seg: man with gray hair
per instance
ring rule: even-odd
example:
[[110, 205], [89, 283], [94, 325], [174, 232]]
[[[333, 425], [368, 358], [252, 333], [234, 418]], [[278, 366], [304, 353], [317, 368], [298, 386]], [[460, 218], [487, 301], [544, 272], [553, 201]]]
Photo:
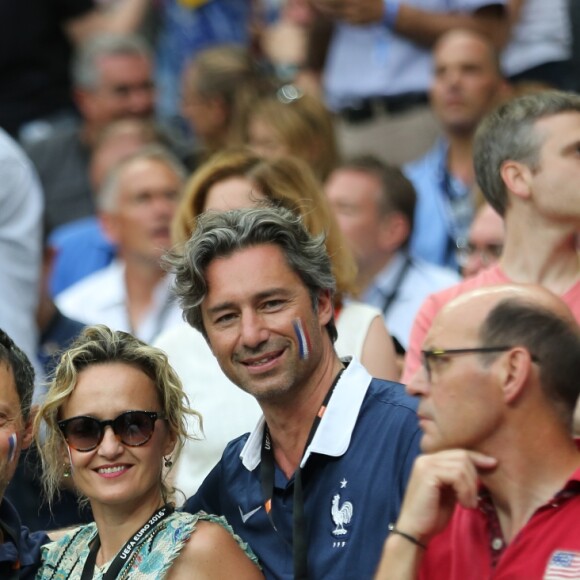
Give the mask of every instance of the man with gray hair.
[[151, 342], [160, 332], [181, 320], [181, 312], [170, 290], [171, 280], [161, 266], [161, 257], [171, 246], [170, 225], [176, 210], [185, 173], [179, 162], [166, 150], [159, 146], [151, 146], [140, 150], [121, 161], [106, 178], [98, 198], [100, 217], [105, 234], [118, 247], [117, 259], [108, 266], [82, 279], [56, 296], [56, 304], [66, 316], [88, 324], [105, 324], [114, 329], [130, 332], [144, 341]]
[[332, 345], [336, 337], [333, 306], [335, 283], [323, 239], [310, 237], [299, 218], [284, 208], [258, 208], [202, 215], [182, 254], [168, 258], [176, 274], [176, 290], [189, 323], [204, 334], [223, 371], [233, 383], [256, 398], [264, 414], [254, 431], [230, 442], [220, 461], [184, 508], [193, 513], [200, 509], [226, 516], [233, 528], [257, 553], [267, 578], [369, 578], [377, 564], [388, 519], [397, 514], [411, 464], [417, 452], [417, 428], [414, 407], [399, 384], [373, 379], [356, 360], [340, 361]]
[[580, 269], [576, 242], [580, 224], [580, 164], [578, 160], [580, 145], [580, 96], [572, 93], [546, 91], [511, 100], [485, 118], [476, 135], [474, 146], [474, 161], [477, 181], [486, 199], [505, 220], [505, 240], [500, 261], [477, 275], [446, 290], [433, 294], [426, 299], [415, 320], [407, 353], [403, 382], [408, 382], [420, 366], [420, 348], [437, 312], [454, 297], [475, 288], [512, 282], [540, 284], [561, 297], [580, 321]]
[[155, 100], [151, 55], [148, 47], [142, 39], [136, 36], [102, 35], [93, 38], [82, 45], [76, 55], [73, 68], [74, 99], [83, 119], [80, 125], [65, 127], [56, 131], [46, 138], [32, 143], [26, 150], [37, 169], [45, 194], [45, 224], [49, 233], [57, 226], [93, 214], [95, 209], [88, 168], [91, 153], [103, 129], [111, 122], [126, 117], [153, 119]]

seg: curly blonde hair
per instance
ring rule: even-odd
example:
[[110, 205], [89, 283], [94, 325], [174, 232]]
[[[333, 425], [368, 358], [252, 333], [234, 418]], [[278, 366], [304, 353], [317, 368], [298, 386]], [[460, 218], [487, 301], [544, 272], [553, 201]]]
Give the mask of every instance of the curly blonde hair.
[[[58, 425], [62, 408], [76, 387], [81, 372], [90, 366], [108, 363], [123, 363], [137, 368], [150, 378], [156, 387], [162, 412], [167, 422], [169, 432], [176, 438], [176, 448], [172, 455], [177, 458], [186, 440], [200, 437], [188, 433], [188, 416], [193, 417], [201, 434], [202, 428], [202, 416], [189, 407], [189, 402], [178, 375], [170, 365], [166, 354], [159, 349], [150, 346], [126, 332], [114, 331], [103, 325], [88, 326], [63, 355], [54, 373], [45, 401], [41, 406], [34, 423], [34, 435], [43, 467], [43, 484], [49, 503], [58, 496], [63, 474], [63, 460], [67, 443]], [[162, 496], [166, 501], [175, 490], [169, 488], [162, 474], [160, 481]]]

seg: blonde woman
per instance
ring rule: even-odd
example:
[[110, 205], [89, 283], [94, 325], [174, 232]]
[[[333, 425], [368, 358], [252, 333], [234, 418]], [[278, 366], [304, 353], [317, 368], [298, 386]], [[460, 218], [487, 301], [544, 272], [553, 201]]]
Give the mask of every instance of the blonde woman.
[[339, 159], [339, 151], [336, 139], [332, 115], [321, 100], [315, 96], [304, 92], [299, 87], [292, 85], [284, 85], [275, 94], [263, 97], [256, 101], [248, 113], [245, 134], [246, 143], [256, 154], [272, 159], [287, 155], [292, 155], [300, 158], [308, 163], [318, 179], [323, 183], [337, 164]]
[[[224, 519], [201, 513], [192, 515], [176, 512], [170, 502], [170, 491], [163, 478], [186, 438], [186, 417], [191, 416], [200, 421], [199, 415], [186, 406], [187, 401], [179, 379], [162, 352], [123, 332], [114, 332], [104, 326], [88, 327], [63, 356], [35, 423], [35, 432], [44, 470], [44, 484], [50, 498], [57, 492], [62, 475], [69, 476], [81, 495], [90, 502], [95, 522], [67, 533], [59, 540], [43, 548], [43, 564], [38, 579], [129, 578], [152, 579], [209, 578], [263, 578], [252, 554], [233, 534]], [[40, 435], [43, 424], [45, 429], [42, 441]]]

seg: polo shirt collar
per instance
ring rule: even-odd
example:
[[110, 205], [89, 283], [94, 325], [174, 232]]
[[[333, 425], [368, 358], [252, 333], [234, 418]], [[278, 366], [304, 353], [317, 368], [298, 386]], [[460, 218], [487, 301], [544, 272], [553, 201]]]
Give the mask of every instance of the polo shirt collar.
[[[307, 449], [301, 462], [300, 467], [304, 466], [312, 453], [316, 453], [336, 457], [343, 455], [348, 449], [356, 422], [365, 396], [372, 378], [363, 366], [355, 359], [346, 358], [342, 361], [347, 365], [339, 380], [313, 439]], [[252, 472], [260, 463], [265, 419], [263, 415], [256, 427], [249, 437], [240, 454], [240, 458], [245, 468]]]

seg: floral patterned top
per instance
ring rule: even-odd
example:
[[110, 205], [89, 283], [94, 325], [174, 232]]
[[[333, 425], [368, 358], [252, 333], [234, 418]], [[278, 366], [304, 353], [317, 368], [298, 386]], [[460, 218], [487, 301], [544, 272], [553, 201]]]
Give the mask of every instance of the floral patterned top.
[[[164, 578], [185, 544], [194, 532], [198, 521], [211, 521], [219, 524], [231, 533], [245, 553], [254, 563], [258, 564], [257, 559], [247, 544], [237, 536], [224, 518], [200, 512], [194, 515], [181, 512], [174, 512], [160, 523], [155, 529], [135, 550], [118, 575], [118, 579], [143, 580], [158, 580]], [[55, 542], [50, 543], [42, 547], [43, 564], [37, 575], [36, 580], [80, 580], [84, 564], [89, 554], [91, 543], [97, 534], [96, 524], [92, 523], [71, 531]], [[93, 579], [100, 580], [111, 562], [109, 562], [101, 567], [95, 567]]]

